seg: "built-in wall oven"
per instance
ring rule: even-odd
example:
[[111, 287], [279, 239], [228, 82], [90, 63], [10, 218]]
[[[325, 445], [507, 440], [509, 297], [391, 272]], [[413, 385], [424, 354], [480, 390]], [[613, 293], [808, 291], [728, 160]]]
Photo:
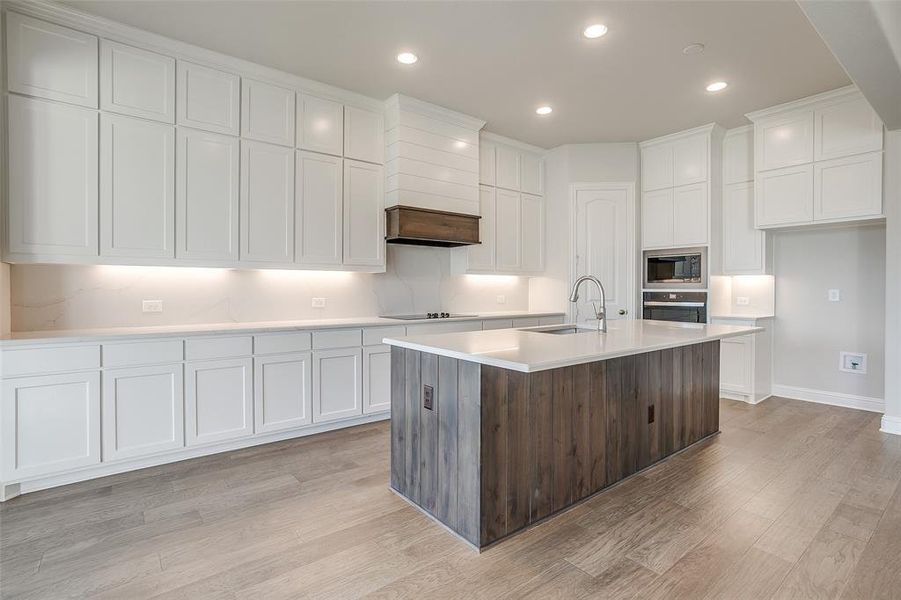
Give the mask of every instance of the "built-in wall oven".
[[671, 250], [648, 250], [643, 253], [643, 289], [647, 290], [660, 289], [707, 289], [707, 249], [702, 247]]
[[707, 323], [707, 292], [652, 292], [645, 291], [643, 295], [643, 319], [699, 323]]

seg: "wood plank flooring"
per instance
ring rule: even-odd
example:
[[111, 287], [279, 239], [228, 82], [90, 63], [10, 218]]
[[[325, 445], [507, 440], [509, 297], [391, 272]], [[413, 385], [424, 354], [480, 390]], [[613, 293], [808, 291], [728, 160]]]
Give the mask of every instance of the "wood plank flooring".
[[901, 587], [901, 438], [880, 434], [877, 414], [773, 398], [757, 406], [721, 401], [721, 434], [650, 468], [553, 519], [478, 555], [388, 490], [390, 433], [386, 422], [101, 479], [23, 496], [0, 505], [0, 597], [5, 598], [478, 598], [846, 598], [899, 598]]

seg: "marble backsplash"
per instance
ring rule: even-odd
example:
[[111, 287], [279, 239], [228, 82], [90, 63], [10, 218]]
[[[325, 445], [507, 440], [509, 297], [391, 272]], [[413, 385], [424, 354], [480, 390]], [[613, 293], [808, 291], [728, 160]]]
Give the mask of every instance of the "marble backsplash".
[[[336, 318], [435, 311], [488, 312], [529, 309], [529, 285], [526, 277], [479, 275], [451, 275], [449, 249], [388, 246], [387, 273], [377, 274], [273, 270], [202, 269], [194, 268], [56, 265], [11, 265], [10, 273], [11, 330], [16, 331], [281, 320], [319, 318]], [[163, 313], [142, 313], [142, 300], [162, 300]], [[311, 308], [311, 298], [327, 298], [326, 308]]]

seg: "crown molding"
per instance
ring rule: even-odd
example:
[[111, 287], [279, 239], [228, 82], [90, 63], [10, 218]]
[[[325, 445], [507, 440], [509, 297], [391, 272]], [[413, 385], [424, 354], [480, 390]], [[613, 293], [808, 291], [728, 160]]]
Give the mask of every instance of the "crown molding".
[[756, 121], [769, 116], [795, 110], [808, 109], [816, 104], [824, 103], [844, 98], [855, 94], [863, 97], [857, 87], [853, 84], [844, 87], [803, 98], [784, 103], [749, 113], [745, 115], [750, 121]]
[[684, 138], [700, 134], [705, 134], [709, 135], [721, 132], [723, 128], [716, 123], [711, 123], [686, 130], [673, 133], [639, 142], [640, 147], [650, 146], [675, 141]]
[[541, 155], [544, 155], [548, 150], [544, 148], [525, 143], [515, 139], [503, 136], [487, 131], [482, 131], [480, 134], [480, 139], [491, 142], [514, 147], [519, 149], [525, 151]]
[[439, 120], [474, 131], [479, 131], [485, 125], [485, 121], [450, 109], [405, 95], [397, 93], [387, 99], [384, 104], [387, 110], [408, 111]]

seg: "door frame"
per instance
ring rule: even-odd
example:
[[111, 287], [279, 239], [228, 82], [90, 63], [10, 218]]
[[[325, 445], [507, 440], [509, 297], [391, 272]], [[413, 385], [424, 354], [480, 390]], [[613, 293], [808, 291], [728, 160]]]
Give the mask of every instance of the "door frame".
[[[627, 271], [627, 288], [632, 291], [627, 294], [628, 300], [628, 305], [627, 309], [632, 318], [641, 318], [635, 313], [639, 293], [636, 286], [638, 269], [640, 265], [640, 254], [637, 244], [636, 225], [637, 221], [636, 182], [631, 181], [621, 182], [576, 182], [570, 184], [570, 240], [569, 271], [568, 290], [572, 287], [575, 280], [579, 275], [576, 271], [576, 260], [578, 240], [577, 223], [578, 192], [585, 191], [625, 191], [628, 205], [627, 216], [627, 245], [631, 253], [630, 267]], [[575, 318], [572, 303], [568, 303], [567, 312], [567, 319], [570, 323]]]

